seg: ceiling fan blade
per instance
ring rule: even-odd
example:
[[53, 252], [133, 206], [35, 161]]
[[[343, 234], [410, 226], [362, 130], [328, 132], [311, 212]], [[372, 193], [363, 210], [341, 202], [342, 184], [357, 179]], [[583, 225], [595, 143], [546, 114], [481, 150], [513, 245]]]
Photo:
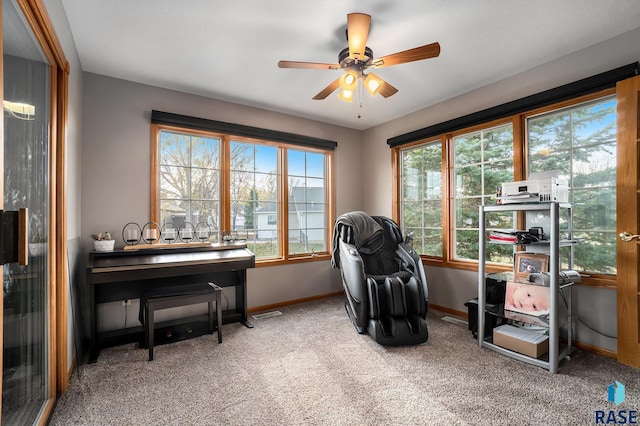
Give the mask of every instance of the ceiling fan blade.
[[366, 61], [365, 50], [370, 27], [371, 17], [370, 15], [359, 13], [352, 13], [347, 15], [347, 32], [349, 51], [349, 58]]
[[339, 86], [340, 77], [331, 83], [320, 92], [312, 98], [315, 100], [322, 100], [324, 99], [336, 90]]
[[314, 69], [320, 69], [335, 70], [340, 69], [340, 65], [338, 64], [317, 63], [309, 62], [287, 61], [278, 61], [278, 68], [291, 68]]
[[389, 66], [431, 58], [439, 56], [440, 52], [440, 46], [438, 42], [429, 44], [400, 52], [375, 59], [372, 64], [376, 68], [380, 68], [385, 66]]
[[384, 81], [379, 89], [378, 88], [378, 93], [382, 95], [383, 97], [387, 98], [393, 95], [398, 92], [398, 89], [393, 86], [385, 81]]

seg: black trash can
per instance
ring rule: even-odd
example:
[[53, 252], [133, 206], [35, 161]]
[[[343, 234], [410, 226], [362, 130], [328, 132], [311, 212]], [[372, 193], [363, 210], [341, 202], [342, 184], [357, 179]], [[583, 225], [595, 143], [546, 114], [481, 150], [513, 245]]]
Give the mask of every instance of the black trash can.
[[[478, 298], [474, 298], [465, 303], [468, 310], [468, 328], [472, 333], [473, 337], [477, 339], [478, 329]], [[484, 337], [488, 337], [492, 335], [493, 329], [497, 326], [503, 324], [503, 319], [494, 315], [487, 313], [485, 313]]]

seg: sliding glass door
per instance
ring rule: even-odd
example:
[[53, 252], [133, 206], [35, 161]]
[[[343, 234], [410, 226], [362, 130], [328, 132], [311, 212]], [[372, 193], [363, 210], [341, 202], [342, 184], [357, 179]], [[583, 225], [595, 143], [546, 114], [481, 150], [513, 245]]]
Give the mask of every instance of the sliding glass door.
[[[50, 304], [51, 294], [49, 267], [52, 252], [50, 244], [50, 142], [52, 127], [52, 67], [17, 1], [2, 0], [4, 145], [3, 150], [3, 211], [8, 212], [26, 208], [26, 225], [23, 229], [27, 249], [26, 262], [11, 262], [3, 264], [3, 365], [2, 388], [2, 424], [36, 424], [51, 396]], [[12, 243], [4, 240], [5, 245]]]

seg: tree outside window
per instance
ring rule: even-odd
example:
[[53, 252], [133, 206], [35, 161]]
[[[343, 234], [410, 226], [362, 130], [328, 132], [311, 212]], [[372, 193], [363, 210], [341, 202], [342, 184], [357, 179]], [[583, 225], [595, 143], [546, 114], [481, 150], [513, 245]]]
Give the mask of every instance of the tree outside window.
[[[453, 203], [452, 214], [454, 259], [478, 260], [479, 209], [481, 205], [496, 205], [496, 192], [503, 182], [513, 181], [514, 172], [513, 155], [513, 126], [508, 124], [457, 136], [452, 139], [453, 177]], [[486, 249], [487, 261], [493, 262], [508, 263], [512, 261], [512, 248], [507, 246], [491, 245]], [[499, 213], [489, 218], [488, 232], [495, 229], [514, 229], [513, 215], [509, 213]]]
[[442, 257], [443, 253], [442, 234], [443, 219], [442, 202], [442, 150], [440, 140], [422, 145], [401, 150], [401, 201], [401, 216], [400, 221], [404, 235], [413, 235], [414, 249], [420, 254], [437, 257]]
[[574, 237], [579, 243], [574, 246], [574, 269], [606, 274], [616, 274], [616, 167], [617, 163], [616, 148], [616, 101], [614, 96], [533, 117], [527, 118], [527, 134], [530, 172], [557, 170], [569, 181], [569, 200], [574, 206], [573, 223]]
[[[161, 227], [169, 222], [178, 227], [187, 221], [196, 226], [205, 222], [212, 231], [212, 242], [221, 242], [221, 234], [233, 232], [246, 241], [248, 248], [254, 252], [258, 260], [274, 261], [289, 260], [290, 255], [300, 259], [323, 256], [328, 258], [329, 224], [334, 214], [329, 211], [331, 198], [328, 172], [331, 168], [332, 154], [330, 149], [294, 149], [285, 144], [232, 137], [203, 131], [182, 131], [173, 127], [157, 126], [153, 142], [156, 149], [152, 165], [159, 175], [150, 193], [157, 194], [157, 212], [151, 214]], [[281, 170], [285, 160], [289, 172], [284, 177]], [[283, 215], [287, 218], [288, 229], [283, 229], [285, 222]], [[228, 164], [224, 165], [223, 158], [228, 158]]]
[[211, 138], [195, 135], [161, 131], [160, 136], [159, 164], [160, 174], [159, 178], [160, 188], [160, 227], [167, 223], [172, 223], [177, 227], [188, 221], [194, 225], [204, 222], [210, 227], [213, 236], [212, 240], [217, 242], [220, 229], [220, 167], [220, 140], [216, 138]]

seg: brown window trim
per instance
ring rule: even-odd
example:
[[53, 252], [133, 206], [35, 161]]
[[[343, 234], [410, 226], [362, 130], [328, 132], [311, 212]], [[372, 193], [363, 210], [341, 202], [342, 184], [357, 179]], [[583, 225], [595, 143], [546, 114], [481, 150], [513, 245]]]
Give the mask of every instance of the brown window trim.
[[[514, 179], [521, 180], [525, 178], [527, 161], [525, 120], [529, 117], [577, 105], [594, 100], [615, 95], [615, 87], [602, 90], [516, 114], [508, 117], [473, 125], [469, 127], [419, 140], [397, 145], [391, 147], [392, 176], [394, 181], [392, 187], [392, 218], [399, 223], [401, 210], [400, 190], [401, 150], [434, 142], [440, 139], [443, 147], [442, 174], [447, 178], [443, 180], [443, 257], [421, 255], [422, 262], [426, 265], [463, 270], [478, 271], [478, 261], [453, 259], [453, 249], [450, 245], [451, 237], [451, 209], [452, 197], [450, 193], [451, 183], [451, 140], [455, 136], [491, 127], [511, 121], [514, 133], [513, 139], [514, 147]], [[617, 276], [585, 272], [579, 285], [602, 288], [615, 289]], [[487, 268], [487, 272], [500, 272], [510, 270], [509, 266], [489, 264]]]
[[[310, 145], [272, 141], [253, 137], [224, 134], [206, 130], [182, 127], [165, 124], [152, 123], [151, 127], [150, 210], [150, 220], [157, 223], [159, 219], [160, 202], [159, 173], [160, 169], [159, 158], [159, 135], [162, 130], [203, 136], [219, 138], [221, 142], [220, 195], [220, 229], [230, 229], [230, 208], [229, 191], [224, 189], [229, 187], [230, 160], [229, 144], [232, 139], [236, 141], [274, 146], [280, 149], [278, 162], [280, 167], [279, 184], [279, 213], [280, 221], [278, 230], [279, 252], [276, 257], [270, 258], [256, 259], [256, 267], [318, 261], [330, 259], [330, 249], [331, 239], [335, 217], [334, 152], [332, 142], [325, 145]], [[325, 154], [325, 166], [327, 209], [325, 221], [327, 250], [313, 254], [288, 254], [288, 186], [286, 152], [289, 149]]]

